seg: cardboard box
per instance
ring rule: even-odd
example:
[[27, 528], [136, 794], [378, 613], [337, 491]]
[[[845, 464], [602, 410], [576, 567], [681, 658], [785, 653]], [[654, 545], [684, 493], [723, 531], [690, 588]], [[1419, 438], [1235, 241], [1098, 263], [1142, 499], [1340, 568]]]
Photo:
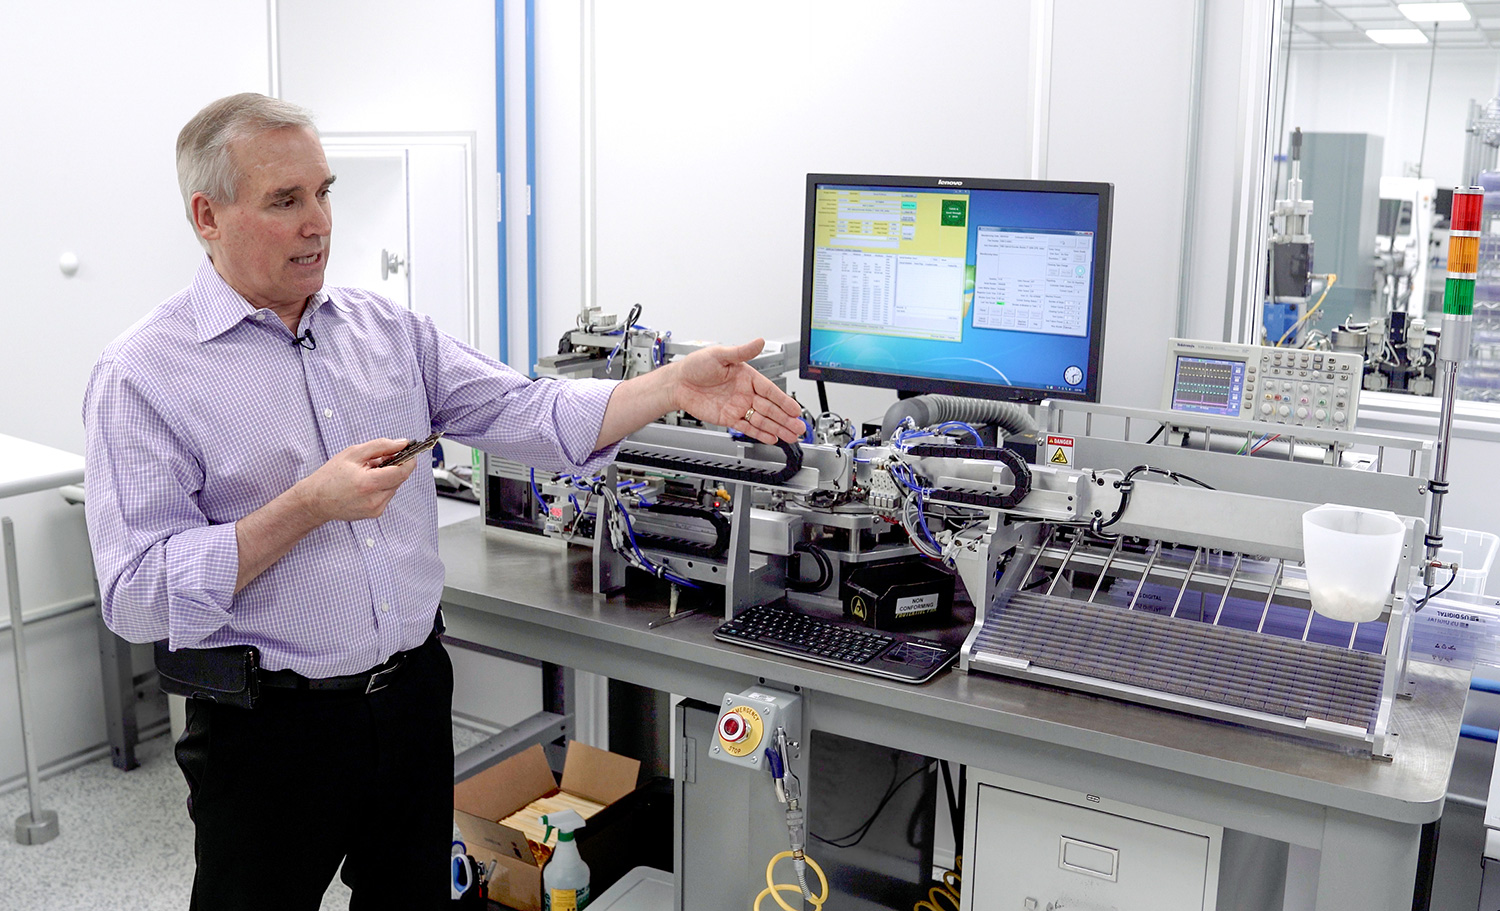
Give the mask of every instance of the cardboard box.
[[[539, 744], [454, 786], [455, 820], [470, 855], [484, 865], [494, 858], [498, 865], [489, 889], [490, 899], [521, 911], [540, 911], [542, 904], [542, 871], [523, 831], [501, 821], [527, 808], [536, 800], [561, 792], [608, 807], [635, 790], [640, 762], [574, 741], [569, 743], [561, 782], [556, 781]], [[588, 862], [590, 828], [586, 825], [576, 836], [582, 857]], [[591, 888], [598, 888], [591, 878]]]

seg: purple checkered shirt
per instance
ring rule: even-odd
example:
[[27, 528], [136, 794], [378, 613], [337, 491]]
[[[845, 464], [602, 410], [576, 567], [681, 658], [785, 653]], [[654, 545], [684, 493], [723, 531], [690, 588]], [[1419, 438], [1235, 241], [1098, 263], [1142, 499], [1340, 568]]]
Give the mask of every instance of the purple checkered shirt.
[[298, 331], [312, 330], [316, 349], [303, 349], [272, 310], [257, 310], [223, 281], [206, 256], [191, 286], [159, 306], [105, 349], [90, 378], [83, 411], [87, 434], [87, 519], [107, 625], [130, 642], [169, 639], [172, 648], [249, 644], [260, 648], [262, 667], [322, 677], [361, 672], [423, 642], [430, 632], [444, 579], [438, 552], [435, 486], [430, 472], [418, 471], [400, 488], [380, 518], [322, 525], [238, 593], [236, 521], [266, 504], [346, 447], [380, 437], [420, 439], [436, 429], [457, 440], [543, 469], [592, 473], [613, 457], [613, 447], [592, 451], [614, 382], [531, 380], [438, 331], [430, 319], [366, 291], [327, 286], [311, 299]]

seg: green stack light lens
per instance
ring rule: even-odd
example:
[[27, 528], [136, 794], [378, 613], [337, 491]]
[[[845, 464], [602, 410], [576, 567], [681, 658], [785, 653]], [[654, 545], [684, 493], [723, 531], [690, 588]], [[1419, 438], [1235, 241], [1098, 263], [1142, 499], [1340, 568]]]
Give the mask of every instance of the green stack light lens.
[[1446, 282], [1443, 310], [1445, 315], [1469, 316], [1473, 313], [1474, 279], [1458, 279], [1449, 277]]

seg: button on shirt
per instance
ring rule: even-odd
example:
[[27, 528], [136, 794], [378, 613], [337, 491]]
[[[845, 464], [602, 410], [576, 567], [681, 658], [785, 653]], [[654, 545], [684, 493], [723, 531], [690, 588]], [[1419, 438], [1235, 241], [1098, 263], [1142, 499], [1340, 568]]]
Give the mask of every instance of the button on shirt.
[[363, 290], [327, 286], [309, 301], [297, 334], [312, 330], [316, 349], [300, 347], [279, 317], [253, 307], [223, 281], [206, 256], [192, 285], [154, 310], [106, 349], [92, 373], [85, 399], [87, 516], [107, 625], [130, 642], [168, 640], [172, 648], [249, 644], [260, 648], [262, 666], [320, 678], [361, 672], [428, 637], [444, 579], [438, 554], [435, 486], [430, 472], [418, 470], [401, 486], [379, 519], [326, 522], [235, 595], [239, 564], [235, 522], [269, 502], [349, 446], [382, 437], [420, 439], [436, 429], [459, 441], [547, 470], [594, 473], [613, 457], [614, 447], [593, 451], [614, 382], [531, 380], [437, 330], [430, 319]]

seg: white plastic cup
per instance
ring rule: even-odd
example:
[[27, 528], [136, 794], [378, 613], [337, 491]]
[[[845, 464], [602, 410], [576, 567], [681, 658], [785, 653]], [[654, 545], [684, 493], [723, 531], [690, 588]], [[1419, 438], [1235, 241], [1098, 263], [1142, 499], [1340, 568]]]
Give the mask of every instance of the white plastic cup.
[[1306, 575], [1313, 609], [1330, 619], [1347, 622], [1366, 622], [1378, 618], [1384, 609], [1399, 562], [1406, 526], [1394, 513], [1326, 503], [1303, 514], [1303, 538]]

